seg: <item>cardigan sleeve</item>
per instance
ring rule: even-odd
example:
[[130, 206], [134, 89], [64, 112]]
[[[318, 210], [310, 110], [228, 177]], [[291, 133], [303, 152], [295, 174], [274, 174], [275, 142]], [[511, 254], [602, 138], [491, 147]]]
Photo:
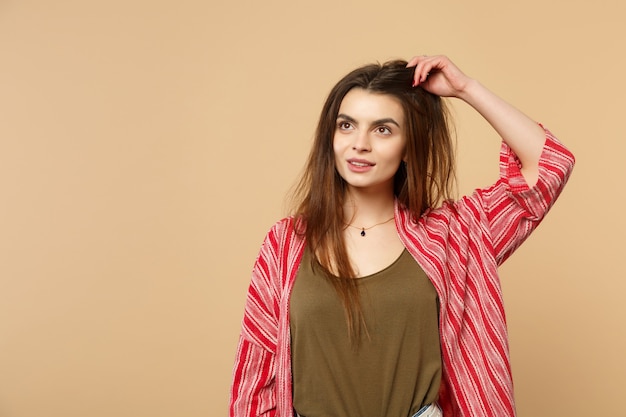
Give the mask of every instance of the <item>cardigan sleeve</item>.
[[278, 273], [277, 258], [277, 234], [275, 226], [266, 236], [254, 265], [250, 284], [248, 290], [240, 338], [237, 351], [233, 373], [233, 383], [231, 388], [229, 413], [230, 417], [273, 417], [276, 412], [276, 392], [275, 388], [276, 368], [276, 350], [278, 327], [278, 290], [276, 286], [276, 277]]
[[251, 281], [248, 291], [240, 339], [233, 374], [230, 402], [230, 417], [269, 417], [290, 415], [292, 409], [290, 387], [291, 381], [289, 355], [288, 293], [296, 273], [304, 246], [304, 242], [295, 230], [299, 223], [292, 218], [286, 218], [276, 223], [266, 237], [254, 265]]
[[273, 417], [276, 413], [275, 374], [275, 355], [256, 344], [241, 336], [239, 342], [233, 375], [233, 384], [231, 390], [229, 417]]
[[503, 143], [500, 154], [500, 179], [490, 188], [476, 192], [485, 211], [492, 239], [494, 253], [498, 265], [502, 264], [523, 242], [539, 224], [559, 196], [569, 177], [573, 168], [575, 160], [573, 154], [560, 143], [547, 129], [546, 138], [543, 150], [539, 162], [539, 177], [537, 183], [532, 187], [528, 186], [521, 172], [521, 163], [510, 147]]

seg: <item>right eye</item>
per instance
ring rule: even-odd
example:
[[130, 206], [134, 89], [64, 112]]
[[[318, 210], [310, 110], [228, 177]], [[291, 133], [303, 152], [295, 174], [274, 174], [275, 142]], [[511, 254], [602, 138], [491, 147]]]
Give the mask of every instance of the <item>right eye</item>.
[[348, 130], [352, 129], [352, 125], [350, 122], [344, 121], [339, 121], [337, 124], [338, 129], [343, 130]]

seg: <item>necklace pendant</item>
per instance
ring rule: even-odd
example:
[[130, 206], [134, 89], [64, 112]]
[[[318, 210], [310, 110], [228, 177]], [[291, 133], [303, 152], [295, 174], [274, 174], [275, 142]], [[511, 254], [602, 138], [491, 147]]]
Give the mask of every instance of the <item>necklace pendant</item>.
[[360, 233], [361, 236], [364, 237], [366, 236], [365, 228], [362, 228], [361, 232]]

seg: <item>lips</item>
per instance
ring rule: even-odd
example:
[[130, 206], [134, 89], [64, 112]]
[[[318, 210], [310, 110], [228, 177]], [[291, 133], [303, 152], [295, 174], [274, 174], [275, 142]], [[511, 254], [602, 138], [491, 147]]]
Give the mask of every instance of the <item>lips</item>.
[[363, 173], [367, 172], [373, 168], [376, 164], [370, 161], [362, 159], [352, 158], [347, 160], [347, 166], [350, 171], [356, 173]]
[[363, 159], [359, 159], [353, 158], [352, 159], [348, 159], [347, 162], [351, 165], [358, 167], [366, 167], [373, 166], [376, 164], [374, 163]]

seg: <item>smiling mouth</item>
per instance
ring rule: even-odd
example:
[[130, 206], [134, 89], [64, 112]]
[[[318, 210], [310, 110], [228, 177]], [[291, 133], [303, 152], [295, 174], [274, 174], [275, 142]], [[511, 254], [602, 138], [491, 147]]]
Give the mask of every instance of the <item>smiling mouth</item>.
[[375, 164], [365, 162], [353, 161], [349, 161], [348, 160], [349, 164], [359, 167], [367, 167], [372, 166]]

